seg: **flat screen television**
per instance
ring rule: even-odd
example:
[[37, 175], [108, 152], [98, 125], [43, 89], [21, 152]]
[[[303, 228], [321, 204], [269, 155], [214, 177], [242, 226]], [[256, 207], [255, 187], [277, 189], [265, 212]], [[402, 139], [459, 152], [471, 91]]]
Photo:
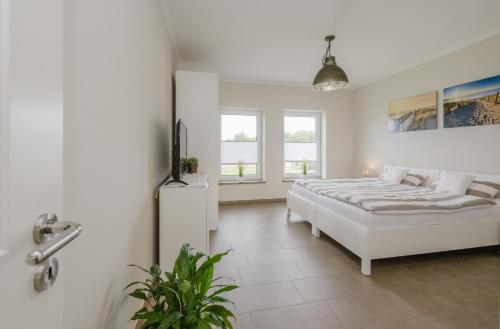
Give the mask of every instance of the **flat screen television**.
[[186, 170], [185, 161], [187, 157], [187, 129], [181, 120], [178, 120], [175, 129], [174, 143], [173, 147], [172, 166], [172, 177], [173, 181], [182, 183], [182, 176]]

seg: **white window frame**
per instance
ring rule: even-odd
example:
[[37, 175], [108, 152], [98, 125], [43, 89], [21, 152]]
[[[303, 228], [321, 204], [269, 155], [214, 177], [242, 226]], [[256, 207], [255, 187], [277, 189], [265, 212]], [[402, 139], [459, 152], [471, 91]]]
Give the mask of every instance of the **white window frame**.
[[283, 180], [291, 180], [303, 178], [303, 174], [295, 174], [285, 173], [285, 162], [287, 162], [285, 156], [285, 147], [286, 143], [285, 138], [285, 117], [310, 117], [315, 118], [315, 142], [317, 145], [317, 165], [318, 167], [315, 174], [307, 174], [307, 178], [324, 178], [324, 166], [325, 168], [324, 160], [325, 156], [324, 147], [325, 143], [324, 132], [324, 118], [325, 114], [321, 111], [313, 110], [299, 110], [285, 109], [283, 115], [283, 143], [282, 147], [283, 157], [282, 168]]
[[222, 125], [222, 115], [239, 115], [256, 116], [257, 120], [256, 135], [258, 151], [256, 169], [256, 175], [245, 175], [242, 179], [236, 175], [234, 176], [221, 176], [221, 168], [224, 163], [219, 162], [219, 182], [236, 182], [243, 181], [241, 182], [263, 181], [264, 179], [263, 151], [264, 129], [264, 114], [261, 109], [239, 108], [230, 107], [232, 108], [221, 108], [219, 112], [219, 143], [222, 143], [221, 133]]

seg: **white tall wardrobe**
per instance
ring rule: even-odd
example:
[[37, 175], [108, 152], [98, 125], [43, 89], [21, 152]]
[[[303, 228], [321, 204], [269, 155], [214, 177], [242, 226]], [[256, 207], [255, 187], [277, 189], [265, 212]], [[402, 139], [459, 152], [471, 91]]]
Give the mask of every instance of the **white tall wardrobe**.
[[193, 156], [199, 158], [199, 166], [198, 170], [204, 174], [208, 181], [209, 189], [207, 200], [207, 209], [208, 225], [210, 230], [216, 230], [218, 226], [218, 175], [220, 159], [220, 135], [218, 81], [218, 75], [211, 73], [196, 72], [186, 71], [176, 71], [175, 78], [176, 102], [176, 120], [181, 119], [187, 127], [188, 133], [188, 156]]

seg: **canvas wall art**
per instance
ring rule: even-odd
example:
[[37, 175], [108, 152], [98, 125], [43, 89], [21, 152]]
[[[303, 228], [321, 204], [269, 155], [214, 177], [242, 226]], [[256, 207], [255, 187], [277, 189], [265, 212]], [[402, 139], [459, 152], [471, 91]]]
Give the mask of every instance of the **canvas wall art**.
[[392, 101], [389, 106], [389, 116], [388, 127], [390, 132], [399, 132], [423, 130], [433, 129], [437, 129], [437, 92], [431, 92], [423, 94]]
[[500, 124], [500, 75], [497, 76], [491, 77], [459, 85], [444, 89], [443, 96], [444, 127], [447, 128], [470, 126]]

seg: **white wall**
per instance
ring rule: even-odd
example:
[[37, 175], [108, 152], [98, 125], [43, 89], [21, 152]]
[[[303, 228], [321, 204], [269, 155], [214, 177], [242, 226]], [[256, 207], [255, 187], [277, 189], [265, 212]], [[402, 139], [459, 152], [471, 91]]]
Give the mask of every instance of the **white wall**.
[[82, 235], [67, 248], [61, 270], [64, 274], [64, 327], [75, 329], [103, 329], [132, 327], [133, 322], [125, 323], [131, 315], [130, 307], [136, 307], [138, 303], [123, 302], [123, 289], [136, 273], [125, 267], [131, 263], [148, 266], [156, 262], [157, 213], [154, 198], [155, 188], [169, 171], [171, 135], [172, 97], [172, 78], [175, 62], [162, 15], [156, 0], [74, 0], [65, 2], [65, 15], [64, 172], [64, 219], [82, 222], [84, 229]]
[[[500, 174], [500, 125], [490, 126], [455, 128], [442, 129], [442, 89], [450, 86], [500, 74], [500, 34], [481, 42], [418, 66], [355, 91], [354, 95], [356, 142], [356, 173], [361, 175], [363, 167], [369, 165], [380, 169], [383, 164], [392, 164], [434, 168], [452, 169], [466, 171]], [[392, 134], [387, 131], [387, 123], [388, 105], [391, 100], [435, 90], [439, 90], [438, 109], [438, 130], [408, 132]]]
[[352, 109], [352, 91], [338, 91], [330, 93], [315, 92], [306, 87], [282, 86], [243, 83], [221, 82], [219, 85], [220, 107], [258, 108], [264, 111], [265, 119], [265, 184], [241, 184], [221, 185], [219, 189], [220, 201], [284, 198], [292, 183], [282, 182], [283, 174], [283, 112], [286, 109], [317, 110], [326, 112], [326, 174], [327, 178], [338, 177], [348, 177], [352, 175], [353, 152]]

